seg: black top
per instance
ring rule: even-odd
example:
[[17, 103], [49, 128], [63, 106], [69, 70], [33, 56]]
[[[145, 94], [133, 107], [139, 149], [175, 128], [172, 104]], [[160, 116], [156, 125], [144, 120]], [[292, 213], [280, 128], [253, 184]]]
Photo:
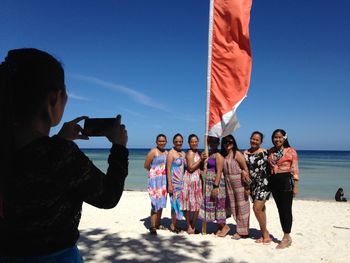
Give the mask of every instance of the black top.
[[56, 136], [52, 137], [43, 137], [34, 141], [15, 154], [11, 173], [5, 176], [4, 189], [2, 198], [3, 210], [0, 214], [0, 255], [44, 255], [67, 248], [75, 244], [79, 237], [78, 227], [80, 220], [83, 201], [100, 208], [113, 208], [119, 201], [123, 191], [125, 179], [128, 173], [128, 150], [122, 145], [113, 145], [108, 159], [109, 167], [106, 175], [95, 166], [74, 142], [64, 140]]

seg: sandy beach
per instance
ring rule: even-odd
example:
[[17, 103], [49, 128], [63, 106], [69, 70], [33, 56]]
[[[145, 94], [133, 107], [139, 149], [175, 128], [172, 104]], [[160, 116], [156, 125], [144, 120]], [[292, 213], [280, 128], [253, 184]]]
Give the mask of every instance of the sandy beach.
[[[125, 191], [117, 207], [110, 210], [103, 210], [84, 204], [82, 219], [80, 225], [81, 236], [78, 243], [79, 248], [86, 262], [233, 262], [237, 263], [250, 262], [296, 262], [300, 263], [307, 262], [319, 262], [346, 263], [350, 262], [350, 203], [340, 203], [333, 201], [301, 200], [295, 199], [293, 205], [293, 214], [294, 218], [292, 231], [293, 245], [285, 250], [276, 250], [275, 247], [282, 234], [275, 202], [271, 198], [267, 203], [268, 228], [276, 243], [268, 245], [256, 244], [253, 239], [259, 237], [259, 227], [251, 206], [250, 227], [250, 238], [236, 240], [230, 239], [236, 225], [232, 217], [227, 222], [231, 228], [229, 235], [224, 238], [217, 237], [212, 233], [215, 229], [215, 224], [208, 224], [207, 235], [198, 234], [189, 235], [185, 232], [175, 234], [167, 230], [159, 230], [157, 236], [150, 236], [148, 229], [150, 222], [150, 202], [147, 192]], [[170, 223], [170, 206], [168, 200], [168, 205], [163, 214], [162, 224], [168, 227]], [[185, 229], [185, 221], [180, 221], [179, 227]], [[200, 230], [201, 226], [199, 222], [196, 229]]]

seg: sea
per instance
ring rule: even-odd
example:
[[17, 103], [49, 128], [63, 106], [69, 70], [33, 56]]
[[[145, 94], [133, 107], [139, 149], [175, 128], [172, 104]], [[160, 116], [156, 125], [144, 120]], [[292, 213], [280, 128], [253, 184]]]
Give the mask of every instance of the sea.
[[[341, 187], [344, 191], [345, 197], [350, 201], [350, 151], [325, 151], [304, 150], [298, 151], [299, 167], [299, 176], [300, 178], [298, 199], [321, 200], [333, 200], [337, 189]], [[126, 180], [125, 190], [146, 191], [147, 181], [147, 172], [143, 167], [146, 156], [150, 149], [129, 149], [129, 174]], [[104, 172], [106, 172], [108, 167], [107, 160], [110, 149], [83, 149], [83, 151], [93, 162], [96, 166]]]

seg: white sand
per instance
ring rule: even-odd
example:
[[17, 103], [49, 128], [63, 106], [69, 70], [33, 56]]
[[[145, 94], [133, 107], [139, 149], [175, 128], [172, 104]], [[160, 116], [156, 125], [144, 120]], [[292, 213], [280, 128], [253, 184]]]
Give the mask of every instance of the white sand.
[[[303, 263], [317, 262], [350, 263], [350, 203], [344, 203], [325, 201], [294, 200], [293, 209], [294, 219], [292, 233], [293, 243], [291, 247], [281, 250], [275, 250], [276, 242], [269, 245], [256, 244], [252, 238], [234, 240], [229, 236], [222, 238], [217, 237], [213, 234], [201, 235], [203, 234], [189, 235], [185, 232], [179, 234], [175, 234], [167, 230], [159, 230], [157, 236], [151, 236], [148, 231], [149, 223], [150, 202], [147, 192], [126, 191], [116, 208], [109, 210], [101, 210], [85, 204], [83, 208], [83, 215], [80, 225], [81, 235], [78, 245], [86, 262], [233, 262], [237, 263], [250, 262], [292, 262]], [[270, 199], [267, 203], [268, 228], [271, 234], [277, 239], [283, 237], [277, 211], [274, 201]], [[256, 218], [251, 210], [250, 224], [251, 236], [257, 237], [259, 228]], [[168, 205], [163, 214], [162, 224], [169, 227], [170, 221], [170, 206], [168, 200]], [[230, 236], [234, 233], [234, 221], [231, 217], [227, 222], [231, 226]], [[214, 231], [216, 225], [208, 223], [208, 232]], [[178, 226], [185, 228], [183, 220]], [[200, 221], [197, 228], [200, 229]]]

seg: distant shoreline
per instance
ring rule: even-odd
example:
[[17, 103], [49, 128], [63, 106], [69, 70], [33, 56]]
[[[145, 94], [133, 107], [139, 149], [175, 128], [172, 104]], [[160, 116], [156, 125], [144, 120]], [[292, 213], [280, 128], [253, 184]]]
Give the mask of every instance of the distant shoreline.
[[[300, 190], [296, 200], [310, 200], [333, 201], [335, 193], [339, 187], [343, 187], [346, 196], [349, 200], [350, 188], [350, 151], [331, 151], [308, 150], [304, 151], [298, 151], [299, 166], [300, 174]], [[147, 181], [147, 172], [144, 168], [144, 161], [149, 150], [144, 148], [131, 148], [129, 151], [129, 175], [125, 184], [126, 189], [134, 191], [146, 191]], [[83, 150], [86, 155], [92, 160], [97, 167], [103, 171], [107, 171], [108, 165], [107, 160], [110, 150], [102, 148], [88, 148]]]
[[[350, 151], [350, 150], [301, 150], [297, 149], [297, 152], [344, 152], [349, 153]], [[110, 148], [79, 148], [82, 150], [110, 150]], [[153, 148], [151, 148], [127, 148], [130, 150], [149, 150]], [[183, 151], [185, 151], [189, 150], [189, 148], [183, 148]], [[203, 151], [205, 149], [198, 149], [199, 151]], [[239, 150], [243, 151], [246, 149], [241, 149]], [[169, 150], [172, 148], [169, 148], [165, 150]]]
[[[293, 199], [296, 200], [308, 201], [317, 202], [322, 202], [339, 203], [334, 200], [330, 199], [314, 198], [310, 197], [310, 198], [303, 197], [301, 198], [297, 197]], [[147, 190], [137, 189], [135, 189], [125, 188], [124, 191], [129, 192], [143, 192], [141, 193], [147, 192]], [[270, 198], [268, 201], [272, 201], [270, 200], [273, 199], [272, 194]], [[344, 204], [349, 203], [347, 202], [343, 202]]]

